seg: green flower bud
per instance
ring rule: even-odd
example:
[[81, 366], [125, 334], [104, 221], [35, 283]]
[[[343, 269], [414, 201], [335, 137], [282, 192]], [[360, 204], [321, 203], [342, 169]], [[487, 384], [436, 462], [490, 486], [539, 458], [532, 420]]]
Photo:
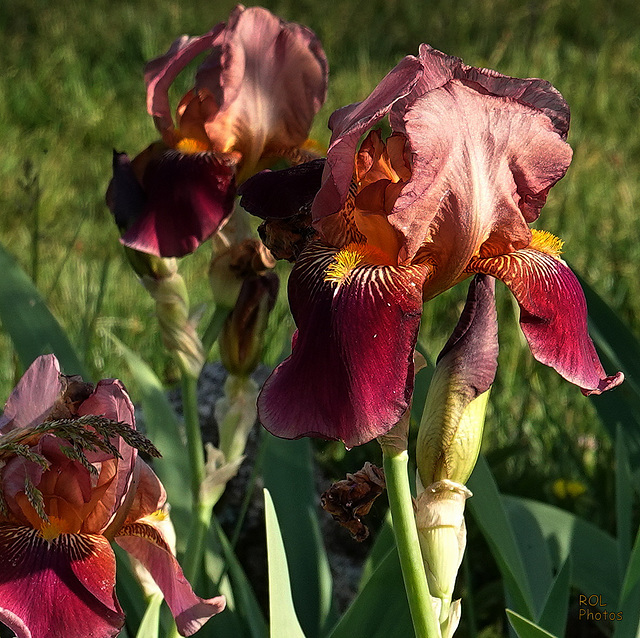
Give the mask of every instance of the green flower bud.
[[455, 331], [440, 354], [427, 396], [417, 440], [416, 458], [420, 479], [425, 486], [446, 478], [462, 485], [466, 482], [475, 465], [481, 444], [484, 420], [490, 385], [495, 377], [498, 350], [497, 333], [497, 322], [494, 297], [494, 279], [478, 275], [471, 284], [466, 304]]

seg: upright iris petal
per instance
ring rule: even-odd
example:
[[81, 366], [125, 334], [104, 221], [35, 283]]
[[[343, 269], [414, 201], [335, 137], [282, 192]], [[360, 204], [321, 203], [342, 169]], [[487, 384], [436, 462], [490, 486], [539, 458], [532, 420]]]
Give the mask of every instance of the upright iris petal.
[[[191, 252], [221, 227], [232, 212], [236, 186], [256, 171], [283, 158], [294, 165], [316, 156], [308, 148], [307, 137], [313, 118], [325, 100], [328, 70], [326, 58], [318, 39], [310, 30], [300, 25], [283, 21], [264, 9], [256, 7], [246, 9], [240, 5], [232, 11], [227, 23], [220, 23], [203, 36], [178, 38], [166, 53], [146, 64], [147, 108], [162, 138], [131, 161], [123, 154], [114, 155], [114, 172], [106, 200], [123, 233], [122, 242], [128, 247], [162, 257], [179, 257]], [[199, 55], [207, 52], [196, 73], [195, 86], [180, 100], [173, 118], [168, 92], [177, 75]]]
[[[566, 142], [570, 110], [558, 91], [544, 80], [511, 78], [490, 70], [473, 67], [422, 44], [418, 57], [408, 56], [393, 69], [364, 101], [337, 110], [329, 120], [332, 135], [319, 189], [312, 199], [307, 193], [319, 166], [258, 175], [242, 186], [242, 201], [249, 211], [265, 219], [264, 239], [284, 256], [298, 258], [289, 285], [289, 298], [298, 329], [291, 356], [268, 379], [260, 401], [260, 415], [267, 428], [279, 436], [294, 437], [305, 433], [344, 440], [347, 445], [377, 437], [398, 421], [407, 404], [397, 398], [412, 391], [411, 375], [407, 373], [415, 341], [420, 305], [477, 271], [505, 280], [522, 308], [521, 324], [535, 357], [581, 387], [586, 394], [602, 392], [622, 382], [622, 374], [606, 376], [587, 332], [585, 300], [574, 276], [554, 252], [541, 249], [539, 238], [527, 225], [537, 219], [551, 187], [565, 175], [573, 153]], [[388, 340], [386, 352], [359, 337], [363, 334], [385, 334]], [[304, 214], [282, 219], [297, 204], [302, 214], [311, 209], [308, 234], [300, 227]], [[386, 139], [373, 127], [387, 116], [392, 132]], [[397, 303], [403, 289], [411, 301], [408, 308]], [[386, 308], [394, 306], [400, 310], [394, 321], [389, 321]], [[289, 189], [279, 212], [277, 193]], [[294, 397], [303, 402], [304, 415], [293, 407]], [[361, 277], [362, 264], [377, 277]], [[366, 401], [355, 387], [366, 387]], [[331, 294], [326, 283], [339, 282]], [[287, 233], [299, 240], [282, 242]], [[363, 257], [349, 266], [353, 254]]]
[[27, 371], [6, 404], [0, 423], [0, 621], [10, 627], [19, 638], [105, 638], [118, 635], [125, 617], [115, 595], [115, 557], [109, 541], [122, 538], [124, 546], [148, 566], [162, 590], [183, 636], [193, 634], [206, 620], [224, 608], [224, 597], [204, 600], [194, 595], [160, 530], [148, 517], [165, 506], [166, 495], [158, 479], [137, 454], [138, 448], [159, 455], [150, 443], [135, 431], [133, 406], [119, 380], [102, 380], [95, 388], [78, 378], [61, 375], [56, 358], [50, 355], [39, 357]]

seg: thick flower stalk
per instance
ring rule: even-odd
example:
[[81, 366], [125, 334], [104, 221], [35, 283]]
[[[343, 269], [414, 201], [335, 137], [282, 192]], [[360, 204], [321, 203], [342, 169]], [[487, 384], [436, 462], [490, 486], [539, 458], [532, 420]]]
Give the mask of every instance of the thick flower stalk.
[[[282, 160], [294, 165], [315, 155], [307, 138], [312, 120], [325, 100], [328, 69], [325, 55], [316, 36], [306, 27], [281, 20], [265, 9], [238, 5], [232, 12], [227, 22], [218, 24], [209, 32], [197, 37], [183, 36], [175, 40], [167, 52], [146, 64], [147, 108], [161, 137], [131, 161], [125, 153], [114, 153], [114, 171], [107, 198], [111, 210], [122, 232], [122, 244], [136, 250], [164, 257], [179, 257], [192, 252], [224, 224], [233, 210], [236, 186], [256, 171]], [[201, 53], [207, 53], [196, 73], [194, 86], [179, 102], [174, 120], [168, 92], [177, 75]]]
[[0, 424], [0, 620], [22, 638], [106, 638], [118, 635], [125, 617], [115, 594], [115, 557], [109, 542], [114, 541], [147, 569], [164, 595], [182, 636], [193, 635], [210, 617], [224, 609], [224, 596], [204, 600], [196, 596], [185, 579], [166, 538], [165, 490], [153, 472], [138, 456], [138, 448], [158, 456], [152, 445], [135, 430], [133, 405], [119, 380], [101, 380], [95, 388], [76, 377], [61, 376], [57, 360], [51, 355], [39, 357], [27, 371], [8, 400]]
[[[620, 384], [623, 374], [606, 375], [587, 331], [586, 304], [577, 279], [560, 257], [561, 241], [528, 225], [537, 219], [552, 186], [565, 175], [573, 153], [566, 142], [570, 110], [559, 92], [543, 80], [514, 78], [468, 65], [422, 44], [418, 57], [407, 56], [388, 74], [364, 101], [336, 110], [329, 120], [332, 136], [326, 162], [317, 161], [283, 171], [259, 173], [241, 187], [243, 207], [267, 221], [262, 233], [274, 255], [296, 260], [289, 281], [289, 302], [297, 327], [291, 355], [269, 377], [258, 401], [260, 420], [267, 429], [280, 437], [316, 436], [343, 441], [348, 448], [386, 433], [408, 408], [413, 390], [413, 358], [423, 302], [476, 273], [488, 274], [506, 283], [521, 307], [520, 324], [534, 357], [580, 387], [584, 394], [598, 394]], [[376, 127], [386, 115], [392, 132], [386, 139]]]
[[416, 447], [417, 482], [416, 523], [430, 591], [435, 601], [443, 637], [453, 635], [460, 618], [460, 601], [453, 601], [454, 586], [466, 545], [466, 531], [464, 519], [465, 500], [472, 495], [465, 485], [476, 463], [482, 438], [484, 419], [489, 390], [496, 374], [498, 353], [497, 322], [494, 295], [494, 280], [484, 275], [477, 275], [471, 283], [465, 307], [456, 328], [439, 356], [426, 399]]

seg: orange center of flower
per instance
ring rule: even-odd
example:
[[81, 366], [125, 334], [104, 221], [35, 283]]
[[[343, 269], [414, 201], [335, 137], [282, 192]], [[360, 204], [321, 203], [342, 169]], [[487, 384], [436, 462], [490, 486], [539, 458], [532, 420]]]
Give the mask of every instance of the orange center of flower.
[[208, 146], [198, 139], [185, 137], [176, 142], [175, 148], [182, 153], [187, 154], [195, 154], [208, 151]]
[[348, 198], [341, 211], [322, 220], [321, 231], [329, 243], [338, 247], [346, 247], [350, 244], [366, 244], [386, 257], [376, 263], [396, 264], [401, 243], [399, 232], [389, 223], [388, 218], [402, 189], [412, 175], [405, 154], [405, 137], [395, 134], [383, 141], [379, 130], [371, 131], [360, 147], [355, 162], [354, 177]]

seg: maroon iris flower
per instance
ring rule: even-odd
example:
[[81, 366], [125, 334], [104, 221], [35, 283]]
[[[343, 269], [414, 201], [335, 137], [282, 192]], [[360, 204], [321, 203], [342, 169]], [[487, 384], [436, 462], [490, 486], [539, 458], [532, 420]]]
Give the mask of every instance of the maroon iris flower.
[[[258, 174], [242, 187], [242, 206], [267, 220], [266, 238], [286, 224], [282, 218], [311, 208], [306, 220], [309, 233], [299, 232], [300, 243], [291, 251], [297, 258], [289, 282], [289, 301], [297, 327], [292, 354], [268, 378], [258, 402], [262, 425], [279, 437], [296, 438], [307, 435], [341, 440], [350, 448], [387, 432], [407, 409], [413, 389], [413, 354], [424, 302], [475, 273], [485, 273], [505, 282], [521, 307], [521, 326], [535, 358], [556, 370], [586, 394], [600, 393], [621, 383], [623, 375], [606, 376], [588, 334], [584, 295], [574, 275], [560, 258], [561, 241], [548, 233], [528, 228], [537, 218], [551, 187], [564, 176], [573, 155], [566, 141], [570, 112], [560, 93], [544, 80], [510, 78], [489, 70], [473, 68], [424, 44], [419, 55], [404, 58], [363, 102], [338, 109], [329, 120], [332, 136], [325, 165], [318, 162], [279, 172]], [[387, 138], [372, 128], [387, 115], [392, 132]], [[292, 218], [298, 231], [304, 214]], [[309, 192], [315, 193], [312, 203], [305, 201]]]
[[[0, 424], [0, 621], [10, 627], [19, 638], [106, 638], [118, 635], [125, 617], [115, 595], [116, 561], [109, 541], [114, 541], [147, 568], [163, 593], [182, 635], [191, 636], [212, 616], [224, 609], [225, 599], [221, 596], [206, 601], [194, 594], [175, 559], [164, 531], [169, 522], [163, 508], [167, 496], [155, 473], [138, 457], [136, 448], [124, 441], [146, 440], [135, 432], [133, 405], [119, 380], [101, 380], [95, 388], [74, 377], [61, 376], [55, 356], [40, 356], [27, 371], [8, 400]], [[114, 426], [122, 435], [107, 436], [108, 445], [93, 446], [100, 433]], [[87, 439], [91, 446], [79, 450], [79, 438]]]
[[[121, 243], [136, 250], [164, 257], [180, 257], [193, 251], [225, 222], [233, 209], [236, 186], [257, 170], [264, 168], [283, 158], [296, 164], [310, 157], [307, 137], [313, 118], [325, 100], [328, 70], [325, 54], [316, 36], [308, 29], [298, 24], [285, 22], [260, 7], [246, 9], [239, 5], [232, 12], [227, 23], [220, 23], [203, 36], [178, 38], [166, 53], [146, 64], [147, 108], [162, 137], [131, 161], [125, 153], [114, 153], [113, 176], [107, 195], [107, 202], [123, 234]], [[167, 91], [177, 75], [195, 58], [205, 52], [209, 52], [196, 71], [195, 86], [180, 101], [174, 123]]]

